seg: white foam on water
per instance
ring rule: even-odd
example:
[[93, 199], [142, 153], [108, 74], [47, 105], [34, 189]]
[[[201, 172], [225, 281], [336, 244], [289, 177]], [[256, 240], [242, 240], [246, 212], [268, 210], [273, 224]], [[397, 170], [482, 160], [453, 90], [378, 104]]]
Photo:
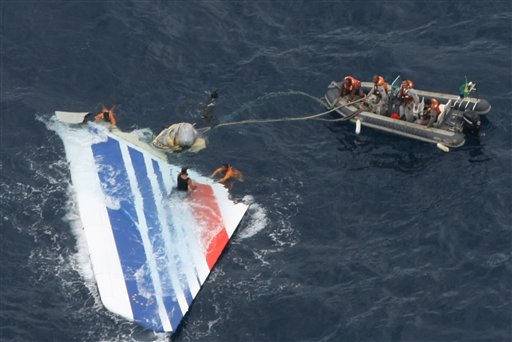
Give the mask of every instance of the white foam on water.
[[[270, 210], [255, 202], [253, 196], [247, 195], [243, 198], [243, 202], [250, 205], [246, 217], [249, 223], [244, 224], [245, 228], [239, 231], [235, 238], [234, 242], [238, 242], [253, 237], [264, 230], [267, 236], [273, 241], [275, 247], [290, 247], [296, 244], [298, 239], [297, 238], [296, 233], [290, 223], [289, 214], [287, 216], [283, 216], [283, 214], [279, 208], [273, 208], [271, 209], [279, 215], [279, 219], [270, 221], [269, 216], [269, 211]], [[286, 205], [286, 212], [296, 213], [295, 208], [301, 204], [301, 199], [296, 195], [294, 201], [288, 201]], [[277, 196], [273, 196], [276, 203], [285, 203]]]
[[243, 202], [250, 205], [247, 212], [248, 214], [248, 222], [243, 230], [240, 230], [235, 240], [241, 240], [249, 238], [257, 234], [261, 231], [266, 228], [269, 222], [266, 209], [257, 203], [254, 202], [254, 198], [248, 195], [243, 198]]

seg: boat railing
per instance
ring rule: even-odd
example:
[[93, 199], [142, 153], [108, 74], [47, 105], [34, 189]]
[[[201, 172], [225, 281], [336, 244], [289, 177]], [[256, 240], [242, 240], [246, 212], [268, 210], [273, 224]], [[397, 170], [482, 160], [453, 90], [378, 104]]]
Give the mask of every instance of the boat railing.
[[[479, 100], [480, 99], [476, 98], [467, 97], [460, 99], [460, 103], [459, 100], [459, 99], [454, 102], [452, 106], [452, 108], [458, 105], [458, 108], [462, 110], [466, 110], [470, 104], [470, 103], [474, 103], [472, 108], [473, 112], [478, 104]], [[475, 99], [475, 102], [472, 101], [472, 99]]]
[[448, 99], [450, 100], [445, 104], [443, 109], [440, 114], [437, 121], [437, 126], [440, 126], [443, 122], [445, 116], [448, 111], [452, 109], [455, 104], [451, 105], [452, 99]]
[[472, 110], [474, 111], [479, 101], [478, 97], [475, 102]]

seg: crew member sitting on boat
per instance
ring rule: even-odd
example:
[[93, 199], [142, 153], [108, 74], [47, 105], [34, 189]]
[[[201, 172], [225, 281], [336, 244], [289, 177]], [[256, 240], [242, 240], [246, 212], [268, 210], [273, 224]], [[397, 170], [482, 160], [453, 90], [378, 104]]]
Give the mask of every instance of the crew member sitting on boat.
[[404, 80], [401, 84], [400, 88], [396, 92], [395, 96], [398, 100], [400, 104], [399, 109], [400, 118], [405, 120], [409, 122], [414, 122], [418, 118], [419, 114], [419, 98], [414, 88], [414, 83], [410, 80]]
[[373, 80], [374, 86], [370, 91], [367, 96], [368, 100], [367, 103], [370, 107], [371, 111], [377, 114], [384, 114], [388, 111], [389, 93], [388, 85], [383, 77], [378, 75], [374, 75]]
[[183, 167], [177, 177], [177, 190], [179, 191], [183, 191], [185, 192], [189, 190], [189, 189], [194, 190], [196, 187], [193, 182], [188, 176], [188, 171], [187, 173], [188, 168], [184, 167]]
[[225, 163], [211, 174], [211, 178], [217, 175], [218, 174], [224, 174], [223, 178], [222, 178], [217, 182], [224, 184], [227, 188], [231, 190], [236, 180], [243, 181], [243, 176], [241, 172], [227, 163]]
[[441, 111], [438, 100], [434, 98], [432, 98], [429, 103], [428, 102], [424, 111], [422, 111], [422, 116], [419, 117], [423, 121], [419, 124], [427, 125], [428, 127], [432, 127], [437, 121], [438, 118], [441, 113]]
[[364, 95], [364, 94], [361, 87], [361, 82], [354, 77], [352, 76], [346, 76], [343, 81], [340, 90], [339, 97], [342, 97], [350, 94], [349, 101], [353, 101], [354, 97], [356, 93], [361, 97], [365, 96]]
[[91, 114], [93, 113], [88, 113], [84, 118], [82, 122], [83, 123], [85, 123], [89, 121], [100, 120], [104, 120], [102, 121], [108, 122], [113, 126], [117, 126], [117, 120], [116, 116], [114, 112], [114, 108], [115, 106], [109, 109], [105, 108], [107, 107], [102, 106], [102, 108], [101, 112], [95, 115]]
[[427, 102], [424, 109], [419, 113], [419, 117], [418, 118], [414, 123], [416, 123], [420, 125], [425, 125], [429, 127], [431, 127], [434, 122], [436, 122], [437, 118], [441, 112], [441, 109], [439, 109], [439, 103], [440, 102], [435, 99], [431, 99], [431, 100]]

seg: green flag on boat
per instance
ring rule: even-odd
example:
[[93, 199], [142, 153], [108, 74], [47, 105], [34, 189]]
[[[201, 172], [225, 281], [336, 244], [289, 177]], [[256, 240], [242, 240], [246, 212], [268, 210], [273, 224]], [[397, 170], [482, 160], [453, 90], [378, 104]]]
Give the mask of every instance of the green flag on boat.
[[462, 99], [463, 98], [469, 94], [469, 89], [467, 76], [465, 76], [465, 80], [463, 84], [459, 87], [459, 95]]

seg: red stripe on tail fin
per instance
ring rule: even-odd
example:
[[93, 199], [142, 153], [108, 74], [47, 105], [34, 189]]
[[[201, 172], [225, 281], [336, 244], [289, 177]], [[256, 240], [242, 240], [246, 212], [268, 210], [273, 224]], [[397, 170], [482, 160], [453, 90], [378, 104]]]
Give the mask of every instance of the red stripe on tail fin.
[[220, 209], [216, 198], [210, 185], [195, 183], [197, 186], [190, 194], [190, 201], [193, 213], [197, 221], [202, 228], [201, 239], [206, 251], [206, 258], [210, 271], [218, 259], [229, 240], [229, 237], [226, 231]]

